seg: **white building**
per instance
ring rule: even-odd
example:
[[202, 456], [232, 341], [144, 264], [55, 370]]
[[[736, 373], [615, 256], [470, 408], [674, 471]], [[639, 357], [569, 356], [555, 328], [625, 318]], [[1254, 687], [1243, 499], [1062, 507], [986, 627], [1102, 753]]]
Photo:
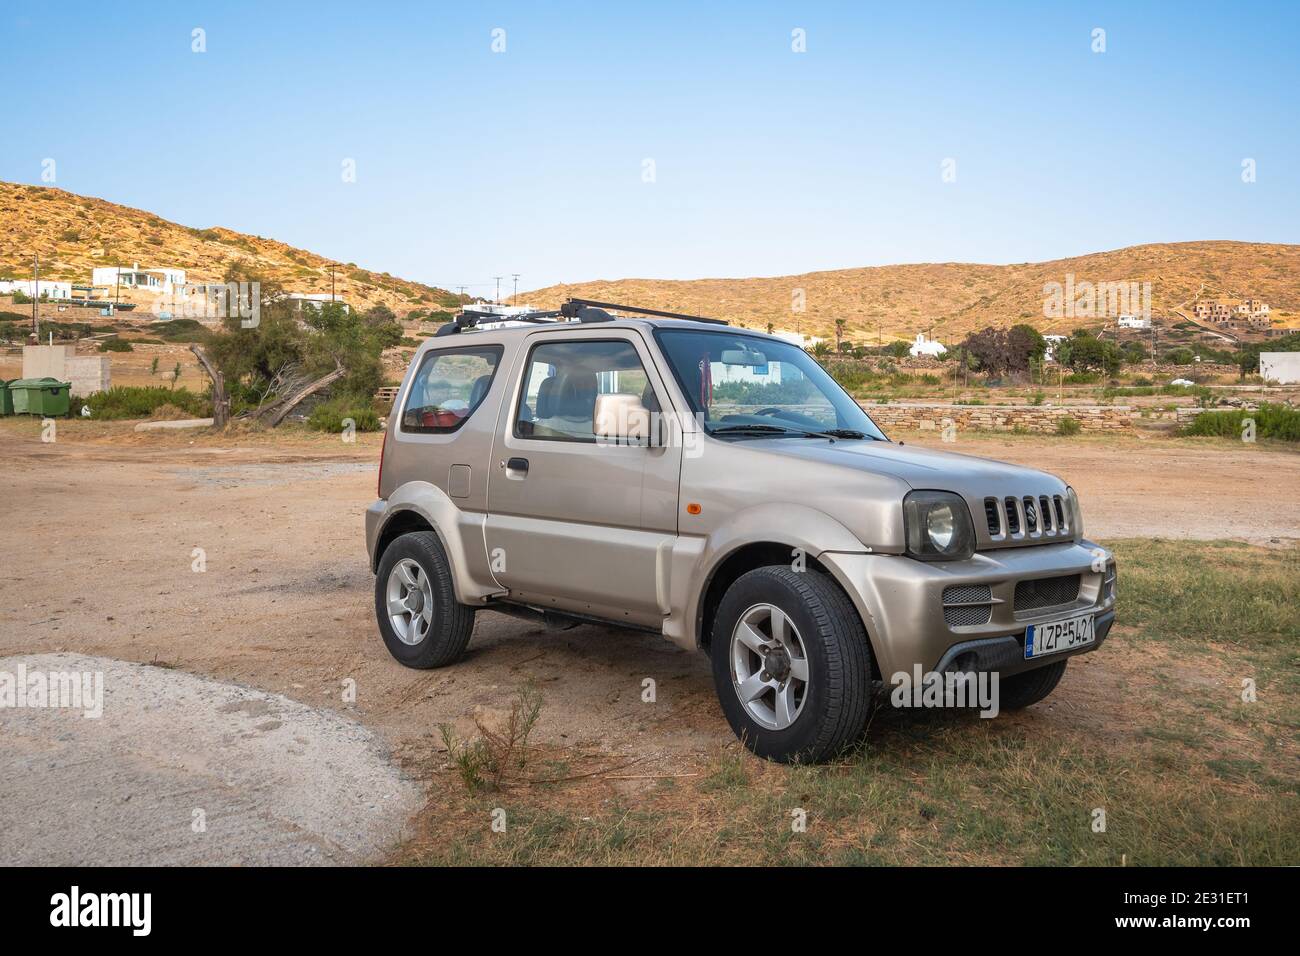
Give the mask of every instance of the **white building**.
[[30, 297], [36, 297], [35, 289], [39, 286], [39, 295], [53, 301], [66, 301], [72, 299], [72, 282], [66, 282], [39, 280], [39, 283], [29, 280], [0, 280], [0, 294], [12, 295], [17, 292]]
[[95, 267], [92, 271], [92, 285], [105, 287], [111, 290], [130, 289], [166, 295], [171, 295], [186, 283], [186, 272], [182, 269], [169, 268], [149, 269], [141, 269], [136, 262], [131, 268], [117, 266]]
[[1118, 316], [1117, 325], [1121, 328], [1144, 329], [1151, 329], [1152, 321], [1149, 317], [1145, 317], [1129, 314], [1122, 314]]
[[287, 302], [295, 311], [300, 312], [305, 308], [319, 311], [326, 305], [335, 302], [343, 306], [344, 312], [350, 312], [350, 307], [344, 302], [328, 293], [304, 293], [290, 292], [280, 296], [277, 301]]
[[1046, 343], [1046, 349], [1044, 355], [1045, 361], [1054, 361], [1054, 350], [1055, 346], [1064, 341], [1069, 337], [1065, 335], [1054, 334], [1043, 336]]
[[1300, 352], [1261, 352], [1259, 359], [1260, 375], [1266, 381], [1285, 385], [1300, 384]]
[[927, 356], [936, 357], [946, 353], [946, 347], [937, 341], [928, 339], [924, 333], [918, 333], [914, 342], [909, 349], [909, 353], [912, 357]]

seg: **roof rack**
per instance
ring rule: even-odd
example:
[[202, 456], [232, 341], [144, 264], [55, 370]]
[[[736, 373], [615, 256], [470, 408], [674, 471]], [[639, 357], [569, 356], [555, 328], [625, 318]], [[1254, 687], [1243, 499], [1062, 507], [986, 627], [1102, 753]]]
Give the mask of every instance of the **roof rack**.
[[495, 312], [465, 309], [437, 331], [434, 336], [453, 335], [487, 324], [528, 323], [540, 324], [557, 321], [576, 321], [580, 323], [608, 322], [617, 320], [608, 310], [721, 325], [727, 325], [726, 320], [671, 312], [628, 305], [576, 298], [570, 298], [556, 310], [541, 311], [505, 316]]
[[[724, 325], [729, 324], [726, 320], [665, 311], [629, 305], [577, 298], [571, 298], [561, 306], [561, 312], [578, 317], [580, 321], [608, 321], [614, 319], [606, 311], [605, 318], [584, 318], [582, 312], [590, 310], [602, 312], [610, 309], [644, 315]], [[572, 310], [566, 313], [566, 309]]]

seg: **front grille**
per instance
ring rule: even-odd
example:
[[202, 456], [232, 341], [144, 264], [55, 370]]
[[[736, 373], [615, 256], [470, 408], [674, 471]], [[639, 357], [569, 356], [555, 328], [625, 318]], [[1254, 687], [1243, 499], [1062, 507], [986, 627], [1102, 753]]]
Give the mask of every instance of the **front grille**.
[[1077, 600], [1079, 595], [1081, 576], [1077, 574], [1066, 576], [1028, 580], [1017, 583], [1014, 596], [1014, 610], [1018, 612], [1069, 604]]
[[990, 622], [992, 610], [992, 599], [990, 586], [984, 585], [961, 585], [946, 587], [942, 593], [945, 623], [950, 627], [961, 627], [982, 625]]
[[1072, 534], [1067, 517], [1066, 506], [1062, 496], [1027, 496], [1020, 497], [1008, 496], [1004, 498], [988, 497], [984, 498], [984, 510], [989, 537], [995, 541], [1001, 541], [1009, 537], [1064, 538]]

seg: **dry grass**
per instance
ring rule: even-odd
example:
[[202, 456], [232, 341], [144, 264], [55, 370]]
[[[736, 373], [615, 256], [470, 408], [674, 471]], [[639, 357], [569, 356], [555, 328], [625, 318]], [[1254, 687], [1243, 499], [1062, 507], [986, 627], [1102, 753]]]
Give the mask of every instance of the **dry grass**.
[[[1256, 549], [1232, 543], [1119, 542], [1123, 625], [1096, 656], [1073, 665], [1057, 695], [1027, 712], [989, 721], [975, 716], [878, 709], [860, 749], [832, 765], [789, 768], [759, 761], [735, 745], [713, 754], [640, 768], [636, 785], [615, 773], [562, 777], [561, 782], [488, 794], [466, 788], [450, 771], [435, 773], [422, 831], [397, 857], [400, 863], [487, 865], [712, 865], [851, 864], [1294, 865], [1300, 862], [1300, 763], [1296, 746], [1295, 659], [1299, 643], [1297, 552]], [[1259, 698], [1250, 704], [1239, 699], [1243, 674], [1255, 680]], [[1093, 829], [1097, 809], [1105, 810], [1105, 832]], [[495, 815], [506, 822], [504, 833], [490, 828]], [[807, 828], [793, 826], [802, 810]]]

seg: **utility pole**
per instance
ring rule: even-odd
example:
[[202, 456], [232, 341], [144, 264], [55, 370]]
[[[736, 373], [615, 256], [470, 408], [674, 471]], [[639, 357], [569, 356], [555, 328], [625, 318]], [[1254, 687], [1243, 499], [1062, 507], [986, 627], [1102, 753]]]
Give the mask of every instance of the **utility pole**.
[[334, 303], [335, 299], [335, 264], [331, 262], [331, 303]]
[[500, 292], [500, 282], [503, 277], [501, 276], [494, 276], [496, 284], [496, 290], [494, 300], [495, 303], [499, 304]]
[[32, 303], [32, 319], [33, 333], [36, 342], [39, 346], [39, 320], [38, 316], [39, 296], [39, 255], [34, 253], [33, 264], [33, 273], [34, 277]]
[[468, 298], [466, 293], [467, 289], [467, 285], [460, 285], [455, 287], [459, 290], [459, 294], [461, 298]]
[[517, 287], [520, 274], [512, 274], [513, 280], [512, 304], [517, 306]]

